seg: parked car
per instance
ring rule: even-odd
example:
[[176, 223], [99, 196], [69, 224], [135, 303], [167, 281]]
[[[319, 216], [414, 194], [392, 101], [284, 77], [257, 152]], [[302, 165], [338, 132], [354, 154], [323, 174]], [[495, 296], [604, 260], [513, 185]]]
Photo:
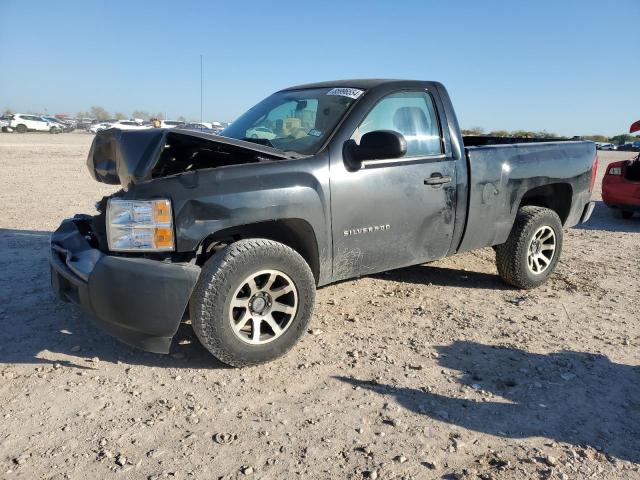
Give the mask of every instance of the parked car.
[[76, 121], [76, 128], [78, 129], [87, 130], [87, 132], [93, 123], [93, 119], [87, 118], [77, 118]]
[[198, 131], [204, 133], [216, 134], [218, 132], [212, 128], [210, 124], [204, 122], [202, 123], [186, 123], [177, 127], [178, 129], [182, 129]]
[[161, 120], [160, 123], [160, 128], [175, 128], [180, 126], [184, 124], [185, 122], [173, 120]]
[[5, 132], [9, 132], [13, 131], [10, 127], [11, 117], [9, 116], [3, 116], [1, 117], [0, 118], [0, 131]]
[[100, 131], [112, 128], [113, 124], [114, 123], [106, 122], [100, 122], [98, 123], [94, 123], [89, 126], [88, 131], [92, 133], [96, 133]]
[[[508, 283], [524, 290], [543, 284], [554, 271], [562, 250], [564, 230], [588, 219], [594, 207], [591, 197], [598, 163], [593, 141], [555, 141], [532, 143], [485, 145], [482, 136], [464, 140], [446, 89], [437, 82], [389, 80], [354, 80], [311, 84], [278, 91], [249, 110], [218, 136], [205, 136], [186, 129], [134, 131], [107, 130], [96, 135], [86, 164], [96, 181], [124, 187], [98, 203], [98, 216], [80, 215], [64, 221], [52, 236], [50, 257], [53, 289], [60, 298], [80, 304], [108, 331], [129, 344], [165, 354], [186, 312], [201, 343], [220, 360], [236, 367], [269, 361], [287, 352], [307, 330], [313, 310], [316, 287], [355, 277], [432, 261], [460, 252], [494, 246], [498, 273]], [[284, 128], [265, 146], [264, 139], [242, 140], [266, 117]], [[308, 134], [296, 138], [284, 130], [304, 127]]]
[[49, 132], [53, 134], [61, 133], [63, 130], [61, 126], [57, 123], [49, 121], [38, 115], [24, 114], [15, 114], [11, 116], [9, 127], [19, 133], [25, 133], [29, 131], [36, 131]]
[[612, 143], [608, 143], [596, 142], [596, 147], [598, 150], [613, 151], [617, 149], [617, 147]]
[[617, 147], [618, 152], [619, 151], [627, 151], [636, 152], [640, 151], [640, 142], [629, 142], [624, 144]]
[[89, 130], [94, 133], [111, 128], [115, 128], [121, 130], [145, 130], [153, 127], [150, 125], [144, 125], [135, 121], [129, 120], [117, 120], [115, 121], [104, 122], [94, 125], [92, 125]]
[[259, 139], [259, 138], [263, 139], [272, 140], [278, 136], [269, 128], [261, 126], [251, 128], [246, 131], [246, 138]]
[[139, 122], [131, 120], [119, 120], [112, 123], [111, 128], [116, 128], [122, 130], [143, 130], [148, 129], [153, 127], [150, 125], [144, 125]]
[[53, 125], [57, 125], [64, 132], [70, 132], [74, 130], [74, 127], [67, 123], [55, 117], [51, 116], [43, 116], [42, 118], [47, 121], [51, 123]]
[[635, 212], [640, 212], [640, 155], [633, 160], [629, 160], [611, 163], [607, 168], [602, 183], [602, 199], [607, 206], [620, 212], [621, 216], [626, 219], [631, 218]]

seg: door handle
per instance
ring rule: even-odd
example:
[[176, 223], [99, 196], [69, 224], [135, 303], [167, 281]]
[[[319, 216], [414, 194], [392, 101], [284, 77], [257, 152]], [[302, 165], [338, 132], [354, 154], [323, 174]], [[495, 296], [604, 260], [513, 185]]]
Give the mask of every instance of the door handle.
[[424, 180], [424, 184], [432, 186], [437, 188], [445, 184], [451, 183], [452, 179], [451, 176], [444, 176], [440, 173], [434, 173], [428, 178]]

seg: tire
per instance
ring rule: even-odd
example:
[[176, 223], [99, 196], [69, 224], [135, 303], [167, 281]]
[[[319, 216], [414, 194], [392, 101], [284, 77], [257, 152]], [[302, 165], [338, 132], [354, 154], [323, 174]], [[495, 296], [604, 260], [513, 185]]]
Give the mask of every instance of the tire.
[[19, 133], [25, 133], [27, 132], [27, 128], [26, 125], [22, 124], [18, 124], [20, 125], [17, 125], [15, 130]]
[[631, 211], [625, 210], [621, 210], [620, 213], [623, 219], [631, 219], [633, 216], [633, 212]]
[[[217, 252], [204, 265], [189, 304], [190, 317], [196, 335], [205, 348], [223, 363], [236, 367], [260, 364], [282, 356], [295, 345], [307, 329], [313, 310], [315, 298], [315, 279], [307, 263], [297, 252], [283, 244], [265, 239], [249, 239], [238, 241]], [[294, 285], [291, 292], [278, 295], [278, 290], [286, 291], [288, 285]], [[255, 276], [255, 281], [252, 288], [247, 280]], [[281, 331], [271, 328], [274, 319]], [[289, 310], [293, 313], [285, 313], [280, 310]], [[246, 325], [239, 331], [239, 325]]]
[[[554, 270], [561, 255], [563, 236], [562, 224], [557, 214], [553, 211], [547, 208], [532, 206], [526, 206], [519, 209], [512, 229], [506, 242], [496, 247], [496, 263], [499, 275], [507, 283], [522, 289], [530, 289], [538, 286], [545, 282]], [[553, 235], [547, 238], [551, 231]]]

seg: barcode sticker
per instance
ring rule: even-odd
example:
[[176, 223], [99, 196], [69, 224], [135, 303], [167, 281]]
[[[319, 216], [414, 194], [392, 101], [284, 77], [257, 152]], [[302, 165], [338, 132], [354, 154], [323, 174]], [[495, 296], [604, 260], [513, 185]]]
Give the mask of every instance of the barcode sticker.
[[357, 99], [364, 91], [359, 89], [351, 88], [332, 88], [326, 95], [331, 95], [348, 97], [353, 99]]

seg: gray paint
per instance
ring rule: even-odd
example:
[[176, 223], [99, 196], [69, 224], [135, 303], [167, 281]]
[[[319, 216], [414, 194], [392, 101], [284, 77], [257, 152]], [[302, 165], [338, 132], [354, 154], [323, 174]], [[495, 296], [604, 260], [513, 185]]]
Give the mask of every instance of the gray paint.
[[[310, 232], [303, 240], [314, 244], [307, 250], [317, 255], [318, 285], [377, 272], [430, 261], [461, 251], [499, 244], [506, 240], [524, 195], [531, 189], [547, 185], [566, 185], [571, 196], [565, 226], [574, 226], [582, 217], [590, 198], [589, 186], [596, 146], [591, 142], [554, 142], [471, 147], [465, 149], [452, 104], [444, 86], [435, 82], [388, 80], [354, 80], [311, 85], [316, 86], [348, 86], [365, 90], [315, 156], [289, 158], [280, 151], [250, 143], [205, 134], [159, 131], [98, 134], [87, 163], [95, 179], [109, 183], [121, 182], [124, 190], [117, 195], [129, 199], [171, 198], [174, 213], [176, 253], [147, 255], [145, 261], [165, 266], [181, 265], [180, 270], [171, 270], [171, 276], [184, 278], [180, 304], [187, 303], [197, 270], [190, 270], [185, 278], [184, 261], [193, 263], [207, 240], [230, 231], [241, 236], [244, 229], [274, 221], [294, 221]], [[400, 90], [425, 90], [433, 97], [441, 127], [443, 156], [368, 162], [357, 168], [344, 145], [369, 111], [382, 97]], [[255, 157], [253, 162], [190, 171], [160, 178], [153, 177], [168, 135], [185, 135], [204, 139], [213, 148], [232, 148], [246, 160]], [[100, 305], [104, 311], [114, 289], [107, 287], [91, 289], [92, 271], [85, 272], [88, 283], [73, 274], [71, 269], [51, 260], [60, 275], [79, 279], [80, 297], [87, 287], [91, 292], [90, 305]], [[124, 260], [108, 264], [115, 271], [99, 276], [101, 282], [114, 277], [134, 286], [138, 281], [136, 263]], [[168, 337], [149, 331], [150, 339], [134, 325], [137, 337], [127, 337], [129, 342], [143, 347], [164, 348]], [[72, 259], [82, 236], [77, 232], [69, 233], [75, 240], [64, 237], [66, 226], [51, 244], [61, 246]], [[437, 188], [424, 183], [435, 172], [452, 178], [451, 183]], [[177, 314], [163, 324], [163, 332], [175, 331], [181, 318]], [[82, 258], [93, 258], [94, 250], [109, 257], [108, 252], [83, 245]], [[110, 318], [111, 330], [122, 337], [122, 323]], [[113, 257], [132, 260], [143, 255], [127, 254]], [[162, 276], [169, 268], [150, 273]], [[144, 318], [143, 305], [137, 313]]]

